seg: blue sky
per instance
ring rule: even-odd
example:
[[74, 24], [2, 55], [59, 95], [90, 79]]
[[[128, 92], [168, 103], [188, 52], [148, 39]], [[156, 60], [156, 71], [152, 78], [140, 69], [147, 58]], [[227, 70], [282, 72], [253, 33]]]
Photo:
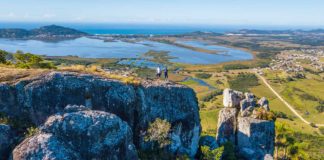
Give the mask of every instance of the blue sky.
[[0, 0], [0, 21], [5, 22], [9, 21], [14, 22], [78, 22], [123, 23], [141, 23], [164, 24], [198, 24], [221, 25], [283, 25], [324, 26], [324, 0], [158, 0], [65, 0]]

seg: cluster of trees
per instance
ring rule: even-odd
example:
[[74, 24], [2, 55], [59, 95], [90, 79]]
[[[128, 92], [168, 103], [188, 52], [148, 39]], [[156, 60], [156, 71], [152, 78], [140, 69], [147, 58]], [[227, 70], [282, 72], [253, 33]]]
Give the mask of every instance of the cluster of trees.
[[262, 59], [258, 60], [256, 63], [246, 64], [235, 63], [233, 64], [227, 64], [222, 67], [223, 70], [225, 71], [234, 70], [245, 69], [258, 68], [258, 67], [262, 68], [269, 67], [271, 61], [268, 59]]
[[201, 98], [202, 101], [207, 102], [211, 101], [213, 98], [219, 95], [222, 95], [222, 90], [218, 90], [218, 89], [214, 91], [213, 91]]
[[[52, 62], [44, 60], [43, 57], [29, 53], [24, 53], [20, 51], [15, 52], [17, 53], [12, 53], [14, 54], [1, 50], [0, 51], [0, 63], [8, 65], [13, 64], [18, 68], [23, 68], [27, 69], [34, 68], [44, 68], [51, 69], [55, 68], [54, 64]], [[10, 59], [7, 57], [11, 57]]]
[[232, 87], [232, 89], [244, 92], [248, 92], [251, 87], [259, 85], [257, 76], [256, 75], [251, 73], [246, 73], [248, 74], [240, 74], [237, 76], [233, 78], [231, 78], [228, 82], [231, 89]]
[[226, 64], [228, 65], [225, 65], [224, 64], [223, 69], [227, 71], [230, 70], [245, 69], [249, 69], [250, 67], [246, 65], [242, 64]]
[[6, 64], [7, 62], [6, 58], [9, 54], [9, 53], [3, 50], [0, 50], [0, 64]]
[[196, 77], [202, 79], [207, 79], [211, 77], [213, 75], [206, 73], [199, 73], [195, 74]]

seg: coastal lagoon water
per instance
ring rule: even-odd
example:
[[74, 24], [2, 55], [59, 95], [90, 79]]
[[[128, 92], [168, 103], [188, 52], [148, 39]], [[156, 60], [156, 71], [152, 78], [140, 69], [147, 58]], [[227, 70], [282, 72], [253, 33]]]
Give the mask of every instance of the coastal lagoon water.
[[144, 41], [133, 43], [119, 41], [113, 42], [104, 42], [103, 40], [93, 39], [83, 37], [73, 40], [69, 40], [57, 42], [46, 42], [34, 40], [18, 40], [0, 39], [0, 49], [12, 52], [19, 50], [41, 55], [56, 56], [61, 56], [72, 55], [87, 58], [137, 58], [148, 51], [152, 50], [159, 51], [168, 51], [170, 56], [176, 57], [170, 61], [174, 62], [196, 64], [213, 64], [223, 62], [238, 60], [246, 60], [254, 58], [250, 53], [235, 49], [211, 45], [203, 44], [194, 41], [186, 42], [182, 42], [184, 43], [203, 48], [213, 50], [222, 51], [221, 54], [211, 54], [199, 52], [184, 48], [162, 43], [150, 41]]

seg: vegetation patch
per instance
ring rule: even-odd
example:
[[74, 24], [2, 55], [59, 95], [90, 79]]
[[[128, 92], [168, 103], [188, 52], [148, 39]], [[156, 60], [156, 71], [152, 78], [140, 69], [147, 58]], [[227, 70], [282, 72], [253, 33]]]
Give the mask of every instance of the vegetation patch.
[[277, 159], [313, 159], [315, 160], [324, 158], [323, 154], [319, 154], [317, 153], [321, 153], [321, 149], [324, 144], [324, 137], [315, 135], [307, 134], [295, 131], [287, 125], [283, 123], [276, 122], [276, 128], [275, 149], [275, 157], [277, 157]]
[[171, 125], [167, 120], [163, 120], [159, 118], [157, 118], [154, 122], [150, 123], [148, 128], [147, 133], [144, 139], [146, 140], [144, 141], [150, 141], [155, 143], [161, 148], [162, 148], [170, 144], [171, 143], [169, 135], [170, 129], [171, 129]]
[[251, 73], [246, 73], [248, 74], [240, 74], [233, 78], [231, 78], [228, 82], [231, 89], [232, 87], [232, 89], [244, 92], [248, 92], [249, 90], [249, 88], [259, 85], [257, 76], [256, 75]]
[[202, 160], [221, 160], [224, 150], [224, 146], [222, 146], [213, 150], [211, 150], [209, 146], [202, 146], [201, 148]]
[[227, 71], [230, 70], [244, 69], [248, 69], [251, 68], [247, 65], [241, 64], [237, 63], [239, 64], [228, 64], [223, 66], [223, 69]]
[[213, 91], [210, 93], [209, 93], [201, 98], [201, 101], [208, 102], [212, 100], [214, 98], [219, 95], [222, 95], [222, 91], [217, 89], [218, 90]]
[[260, 107], [255, 109], [254, 109], [253, 113], [253, 117], [254, 115], [256, 119], [267, 120], [272, 120], [272, 121], [276, 120], [276, 117], [274, 113], [270, 111], [266, 111], [266, 110]]
[[195, 74], [196, 77], [202, 79], [209, 79], [212, 75], [213, 74], [203, 73], [199, 73]]
[[169, 60], [175, 58], [176, 57], [169, 56], [169, 52], [165, 51], [157, 51], [151, 50], [142, 55], [145, 58], [149, 58], [150, 60], [151, 61], [162, 64], [166, 64], [170, 65], [171, 63], [170, 64]]
[[6, 57], [9, 53], [3, 50], [0, 50], [0, 64], [3, 63], [1, 64], [6, 64], [7, 62]]
[[51, 69], [56, 68], [52, 62], [46, 61], [40, 56], [29, 53], [25, 53], [18, 51], [16, 52], [18, 53], [13, 54], [14, 58], [16, 62], [15, 66], [19, 68], [23, 68], [27, 69], [34, 68], [42, 68]]

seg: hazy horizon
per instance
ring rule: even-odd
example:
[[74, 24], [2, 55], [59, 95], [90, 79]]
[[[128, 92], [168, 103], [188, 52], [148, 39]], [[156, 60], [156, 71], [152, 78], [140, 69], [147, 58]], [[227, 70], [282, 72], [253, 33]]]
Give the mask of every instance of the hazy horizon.
[[197, 1], [193, 0], [172, 0], [158, 1], [136, 0], [138, 1], [128, 0], [117, 1], [109, 0], [98, 0], [94, 1], [78, 0], [63, 1], [63, 0], [50, 1], [34, 0], [2, 0], [0, 3], [1, 8], [0, 13], [0, 23], [18, 22], [31, 23], [39, 22], [44, 23], [81, 23], [120, 24], [139, 24], [162, 25], [185, 25], [218, 26], [222, 25], [233, 26], [298, 26], [305, 27], [320, 28], [324, 26], [324, 1], [318, 0], [307, 1], [301, 0], [276, 0], [270, 1], [248, 0], [243, 1], [239, 0], [228, 0], [230, 1], [214, 0]]

